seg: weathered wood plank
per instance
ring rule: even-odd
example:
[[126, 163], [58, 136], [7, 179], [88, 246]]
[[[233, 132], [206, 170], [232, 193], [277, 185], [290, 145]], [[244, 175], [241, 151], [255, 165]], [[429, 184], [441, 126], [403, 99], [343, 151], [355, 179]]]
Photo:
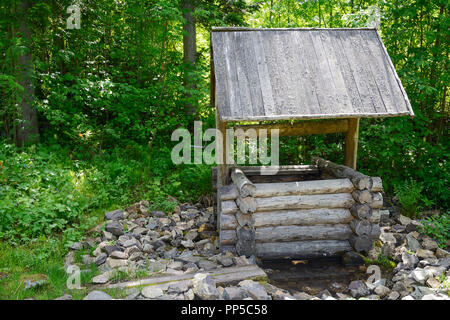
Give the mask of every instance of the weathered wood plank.
[[328, 173], [337, 178], [349, 178], [354, 185], [356, 189], [362, 190], [367, 189], [371, 189], [373, 184], [371, 177], [365, 175], [349, 167], [336, 164], [330, 161], [328, 161], [318, 157], [314, 157], [311, 162], [316, 165], [324, 172]]
[[364, 76], [364, 72], [361, 61], [359, 60], [354, 51], [355, 49], [352, 45], [351, 33], [345, 34], [339, 32], [335, 32], [340, 41], [342, 48], [344, 54], [345, 54], [348, 61], [348, 66], [350, 67], [352, 75], [355, 80], [357, 89], [362, 102], [361, 108], [361, 112], [366, 113], [377, 113], [369, 91], [368, 85]]
[[258, 72], [263, 103], [262, 107], [263, 109], [263, 114], [269, 116], [276, 114], [275, 103], [273, 96], [270, 76], [265, 57], [264, 44], [262, 38], [262, 34], [258, 33], [253, 33], [249, 36], [254, 47], [255, 53], [255, 60], [257, 64]]
[[239, 168], [232, 168], [231, 171], [231, 178], [234, 183], [236, 186], [239, 192], [240, 197], [249, 197], [253, 196], [256, 191], [256, 187], [246, 176], [243, 171]]
[[340, 109], [342, 113], [352, 112], [354, 111], [353, 107], [352, 102], [347, 91], [345, 80], [340, 67], [341, 62], [338, 58], [334, 50], [331, 33], [326, 31], [320, 31], [320, 37], [321, 41], [325, 55], [328, 61], [328, 64], [335, 89], [335, 99], [336, 99], [335, 103]]
[[224, 200], [226, 201], [221, 201], [221, 213], [224, 214], [233, 214], [237, 212], [237, 206], [234, 200]]
[[324, 208], [320, 209], [292, 210], [285, 210], [260, 212], [258, 211], [253, 214], [254, 224], [255, 227], [299, 225], [333, 224], [347, 224], [354, 219], [353, 218], [348, 209], [333, 209]]
[[275, 196], [298, 195], [323, 194], [344, 193], [350, 193], [353, 191], [354, 187], [349, 179], [331, 179], [329, 180], [323, 180], [305, 181], [281, 183], [261, 183], [255, 184], [255, 188], [254, 197], [271, 197]]
[[389, 66], [384, 63], [381, 52], [379, 46], [377, 42], [375, 31], [373, 32], [359, 32], [360, 40], [363, 46], [366, 48], [365, 53], [370, 61], [369, 66], [372, 72], [378, 90], [382, 99], [387, 112], [395, 112], [397, 108], [394, 101], [392, 84], [390, 84], [387, 75], [386, 70], [389, 70]]
[[[224, 47], [225, 64], [228, 76], [229, 102], [230, 114], [234, 117], [242, 118], [242, 111], [240, 103], [239, 87], [236, 64], [235, 48], [231, 37], [233, 33], [228, 34], [224, 33], [223, 38]], [[217, 98], [215, 103], [218, 103]], [[218, 76], [216, 73], [216, 78]]]
[[221, 214], [220, 217], [220, 230], [234, 230], [239, 226], [236, 218], [235, 214]]
[[236, 185], [232, 184], [228, 185], [226, 185], [219, 188], [218, 193], [220, 194], [220, 198], [222, 201], [227, 200], [235, 200], [239, 195]]
[[247, 79], [247, 84], [248, 82], [251, 103], [250, 107], [252, 110], [252, 114], [264, 114], [264, 105], [262, 95], [262, 90], [258, 73], [258, 68], [256, 60], [255, 47], [254, 45], [247, 35], [245, 35], [242, 33], [237, 33], [237, 38], [238, 44], [243, 50], [238, 50], [238, 54], [239, 60], [242, 64], [243, 71]]
[[219, 234], [219, 243], [221, 246], [226, 245], [231, 245], [235, 244], [237, 239], [236, 230], [221, 230]]
[[236, 199], [236, 203], [242, 213], [252, 213], [256, 211], [257, 207], [257, 203], [254, 197], [239, 197]]
[[240, 107], [242, 115], [251, 114], [255, 114], [252, 109], [252, 105], [250, 87], [252, 85], [249, 81], [249, 76], [250, 76], [247, 72], [247, 66], [248, 62], [245, 56], [243, 48], [245, 41], [242, 36], [242, 32], [236, 32], [229, 35], [232, 42], [231, 45], [235, 46], [234, 50], [236, 61], [235, 59], [237, 78], [237, 84], [239, 87]]
[[[253, 129], [255, 130], [259, 137], [259, 130], [267, 130], [267, 135], [269, 138], [272, 134], [272, 130], [278, 130], [278, 136], [288, 136], [307, 135], [316, 134], [339, 133], [348, 131], [348, 119], [340, 119], [338, 120], [310, 121], [297, 122], [292, 124], [285, 124], [263, 125], [238, 125], [234, 126], [235, 130], [241, 129], [245, 132], [246, 130]], [[235, 132], [235, 136], [239, 138], [239, 132]]]
[[257, 256], [266, 259], [278, 259], [309, 258], [314, 258], [338, 255], [344, 252], [353, 250], [347, 240], [316, 240], [314, 241], [281, 242], [263, 243], [256, 243], [256, 248]]
[[346, 134], [345, 141], [345, 146], [344, 161], [345, 165], [353, 169], [356, 169], [357, 159], [358, 142], [359, 132], [359, 118], [354, 119], [348, 119], [348, 130]]
[[373, 185], [372, 183], [372, 188], [370, 190], [373, 192], [381, 192], [383, 191], [382, 180], [380, 177], [372, 177]]
[[294, 241], [317, 240], [347, 240], [352, 233], [352, 231], [348, 224], [336, 224], [334, 225], [323, 225], [301, 226], [280, 226], [256, 228], [255, 231], [255, 242], [279, 242]]
[[348, 193], [340, 193], [336, 194], [327, 194], [292, 196], [282, 196], [266, 198], [255, 198], [257, 211], [269, 211], [289, 209], [304, 209], [327, 208], [349, 208], [353, 205], [354, 201], [353, 197]]
[[[227, 284], [229, 285], [236, 284], [240, 281], [247, 279], [251, 279], [264, 280], [267, 276], [265, 272], [255, 264], [250, 264], [252, 265], [221, 268], [207, 271], [202, 271], [202, 273], [207, 273], [213, 278], [218, 286]], [[180, 275], [166, 275], [138, 280], [107, 285], [106, 288], [112, 289], [115, 288], [128, 288], [142, 286], [152, 286], [152, 288], [159, 288], [166, 291], [170, 285], [184, 285], [185, 283], [189, 283], [198, 272], [189, 273]]]
[[214, 101], [221, 104], [219, 108], [222, 116], [231, 116], [230, 101], [230, 97], [231, 92], [230, 81], [227, 70], [226, 61], [225, 51], [223, 38], [223, 34], [219, 33], [211, 33], [211, 39], [213, 48], [213, 55], [216, 59], [213, 59], [214, 65], [215, 94], [220, 98], [217, 101], [217, 97], [214, 97]]

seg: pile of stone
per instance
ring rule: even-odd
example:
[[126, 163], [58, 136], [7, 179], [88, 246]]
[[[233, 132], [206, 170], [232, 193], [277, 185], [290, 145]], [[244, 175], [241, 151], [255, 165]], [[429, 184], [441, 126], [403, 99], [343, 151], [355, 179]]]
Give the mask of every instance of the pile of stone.
[[217, 235], [212, 207], [206, 208], [182, 205], [178, 206], [173, 214], [167, 215], [161, 211], [148, 211], [149, 203], [144, 200], [123, 210], [116, 210], [105, 214], [105, 224], [96, 227], [97, 231], [101, 232], [101, 237], [91, 238], [73, 245], [66, 259], [66, 267], [75, 263], [75, 251], [87, 248], [93, 249], [92, 255], [86, 254], [82, 256], [82, 262], [86, 265], [93, 263], [97, 265], [102, 274], [91, 279], [93, 284], [103, 284], [109, 282], [118, 271], [123, 271], [131, 276], [140, 270], [145, 271], [148, 276], [159, 274], [173, 275], [211, 270], [215, 268], [245, 265], [254, 262], [254, 256], [248, 259], [244, 256], [238, 257], [230, 253], [218, 254]]
[[[221, 267], [242, 266], [256, 263], [255, 258], [218, 253], [218, 237], [212, 208], [203, 208], [198, 205], [179, 205], [173, 214], [167, 215], [161, 211], [150, 211], [148, 202], [142, 201], [122, 210], [116, 210], [105, 214], [105, 224], [96, 228], [102, 237], [91, 238], [73, 245], [66, 259], [66, 265], [74, 264], [75, 252], [84, 248], [91, 248], [92, 255], [85, 254], [82, 258], [84, 264], [95, 263], [102, 273], [92, 279], [92, 284], [101, 285], [112, 282], [117, 271], [122, 271], [131, 276], [141, 270], [146, 271], [145, 276], [195, 274], [191, 281], [170, 285], [166, 291], [152, 286], [128, 289], [126, 299], [181, 299], [185, 300], [202, 299], [238, 300], [242, 299], [323, 300], [372, 299], [393, 300], [448, 300], [450, 268], [450, 255], [447, 251], [439, 247], [434, 240], [418, 232], [420, 226], [419, 222], [400, 215], [395, 210], [380, 210], [380, 218], [381, 233], [379, 239], [367, 254], [368, 259], [375, 260], [381, 255], [392, 258], [396, 263], [395, 269], [381, 276], [375, 283], [364, 280], [355, 280], [348, 284], [332, 283], [328, 289], [316, 294], [309, 292], [284, 290], [267, 283], [261, 283], [251, 280], [244, 280], [233, 286], [216, 286], [214, 279], [205, 272]], [[107, 299], [111, 298], [106, 292], [96, 290], [91, 292], [85, 299]]]

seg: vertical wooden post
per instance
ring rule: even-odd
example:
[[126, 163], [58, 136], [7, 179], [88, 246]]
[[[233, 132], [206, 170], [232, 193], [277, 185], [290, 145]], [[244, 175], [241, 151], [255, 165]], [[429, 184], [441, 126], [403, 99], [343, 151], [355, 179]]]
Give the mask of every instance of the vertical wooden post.
[[346, 134], [345, 142], [345, 146], [344, 163], [347, 166], [351, 168], [356, 169], [357, 158], [358, 142], [359, 122], [360, 118], [348, 118], [348, 130]]

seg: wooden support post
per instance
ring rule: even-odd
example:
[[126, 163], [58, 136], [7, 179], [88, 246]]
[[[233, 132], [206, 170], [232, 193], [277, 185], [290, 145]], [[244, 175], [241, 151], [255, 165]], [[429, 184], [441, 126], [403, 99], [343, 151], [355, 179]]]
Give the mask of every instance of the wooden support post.
[[348, 130], [346, 134], [345, 144], [345, 148], [344, 163], [347, 166], [351, 168], [356, 169], [357, 158], [358, 140], [359, 122], [360, 118], [349, 118], [348, 121]]
[[226, 137], [226, 122], [222, 122], [219, 117], [217, 109], [216, 110], [216, 127], [217, 131], [216, 142], [217, 167], [218, 168], [217, 177], [217, 188], [227, 185], [227, 164], [226, 159], [227, 161], [226, 152], [227, 154]]

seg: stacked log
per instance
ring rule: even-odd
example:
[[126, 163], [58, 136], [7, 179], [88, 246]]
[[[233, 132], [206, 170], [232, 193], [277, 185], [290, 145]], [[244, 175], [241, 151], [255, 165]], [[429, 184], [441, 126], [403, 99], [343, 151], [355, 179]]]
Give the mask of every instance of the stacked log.
[[382, 189], [382, 181], [380, 177], [370, 177], [345, 166], [335, 164], [320, 158], [314, 158], [313, 163], [317, 165], [319, 169], [331, 176], [342, 178], [347, 178], [351, 180], [355, 189], [351, 194], [355, 202], [349, 210], [354, 218], [350, 225], [352, 232], [348, 240], [355, 251], [359, 252], [366, 252], [370, 250], [372, 246], [372, 242], [379, 237], [380, 233], [379, 220], [380, 215], [379, 210], [382, 206], [383, 202], [383, 198], [381, 193]]
[[349, 210], [355, 202], [351, 194], [355, 189], [350, 179], [338, 179], [269, 183], [252, 183], [240, 169], [234, 168], [231, 174], [232, 184], [219, 188], [220, 200], [222, 204], [222, 209], [220, 213], [220, 246], [222, 251], [232, 250], [241, 255], [255, 255], [262, 258], [274, 258], [281, 257], [286, 258], [317, 257], [327, 255], [332, 255], [351, 250], [348, 240], [352, 232], [350, 225], [353, 217]]

